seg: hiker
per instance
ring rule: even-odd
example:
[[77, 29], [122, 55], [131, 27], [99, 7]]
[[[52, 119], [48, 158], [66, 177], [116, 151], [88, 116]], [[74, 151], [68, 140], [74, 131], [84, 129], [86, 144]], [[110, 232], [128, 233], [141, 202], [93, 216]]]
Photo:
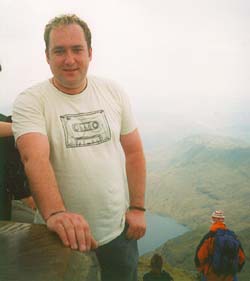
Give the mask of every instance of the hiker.
[[32, 223], [34, 219], [34, 211], [36, 208], [36, 206], [32, 196], [29, 188], [27, 179], [24, 172], [23, 165], [21, 161], [19, 153], [15, 146], [15, 143], [12, 131], [11, 116], [6, 117], [6, 122], [0, 121], [0, 136], [4, 138], [4, 145], [6, 153], [7, 160], [5, 166], [5, 178], [4, 182], [6, 191], [9, 195], [8, 197], [11, 202], [8, 204], [11, 204], [11, 220], [19, 222]]
[[200, 242], [196, 250], [195, 259], [195, 264], [197, 269], [202, 275], [202, 280], [207, 281], [236, 281], [237, 279], [236, 273], [241, 271], [244, 265], [245, 261], [245, 255], [242, 247], [240, 242], [234, 232], [229, 230], [225, 224], [225, 217], [223, 211], [218, 211], [212, 212], [212, 224], [209, 231], [203, 238]]
[[13, 113], [13, 129], [16, 140], [39, 212], [35, 217], [35, 222], [47, 224], [48, 229], [57, 233], [65, 246], [84, 252], [91, 250], [95, 250], [101, 269], [101, 277], [103, 281], [109, 280], [132, 281], [137, 280], [138, 247], [136, 242], [145, 234], [146, 228], [144, 203], [145, 183], [145, 160], [140, 137], [127, 96], [115, 82], [87, 74], [89, 65], [92, 59], [91, 33], [87, 24], [75, 15], [63, 15], [53, 19], [46, 25], [44, 34], [46, 58], [52, 72], [53, 77], [26, 90], [18, 96], [14, 104]]
[[143, 281], [172, 281], [174, 280], [170, 274], [162, 269], [163, 264], [163, 260], [161, 256], [158, 254], [154, 254], [150, 262], [151, 271], [147, 273], [143, 276]]

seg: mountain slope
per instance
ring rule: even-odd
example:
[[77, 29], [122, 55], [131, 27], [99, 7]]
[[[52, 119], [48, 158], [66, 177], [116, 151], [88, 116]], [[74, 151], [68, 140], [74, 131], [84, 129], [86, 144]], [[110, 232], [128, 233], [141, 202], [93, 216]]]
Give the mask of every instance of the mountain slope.
[[[193, 231], [183, 234], [183, 235], [169, 241], [157, 249], [156, 251], [161, 254], [168, 263], [172, 266], [184, 269], [191, 272], [195, 271], [194, 261], [195, 250], [203, 236], [207, 233], [209, 226], [204, 224]], [[250, 272], [250, 268], [249, 264], [250, 260], [249, 256], [250, 254], [250, 246], [249, 242], [250, 230], [250, 226], [244, 230], [237, 233], [238, 236], [241, 242], [247, 258], [246, 263], [242, 271], [239, 276], [241, 281], [249, 281]], [[152, 255], [152, 253], [149, 254]]]
[[[249, 206], [250, 196], [250, 144], [239, 140], [225, 137], [204, 135], [202, 136], [194, 136], [186, 138], [172, 146], [162, 146], [147, 154], [148, 172], [147, 208], [153, 212], [169, 216], [174, 218], [179, 222], [187, 225], [192, 230], [183, 235], [174, 239], [169, 241], [161, 247], [156, 250], [162, 254], [167, 262], [172, 266], [182, 268], [191, 272], [195, 271], [193, 260], [196, 248], [200, 240], [208, 230], [210, 223], [210, 217], [212, 212], [217, 209], [221, 209], [225, 211], [227, 225], [237, 233], [241, 241], [247, 257], [250, 255], [250, 245], [249, 241], [250, 231], [249, 224], [250, 210]], [[247, 258], [247, 262], [240, 276], [240, 281], [248, 281], [250, 274], [249, 258]], [[147, 257], [154, 253], [149, 253]]]
[[188, 225], [189, 227], [194, 228], [204, 222], [209, 222], [209, 217], [213, 210], [218, 209], [223, 209], [230, 220], [230, 224], [235, 228], [239, 230], [243, 229], [249, 226], [248, 220], [250, 213], [249, 203], [250, 195], [249, 187], [250, 185], [250, 147], [246, 144], [232, 139], [226, 138], [206, 136], [206, 137], [195, 136], [191, 138], [187, 138], [173, 146], [171, 150], [168, 148], [159, 150], [157, 154], [155, 152], [148, 156], [148, 165], [149, 169], [148, 180], [147, 206], [151, 211], [167, 215], [175, 218], [180, 222]]

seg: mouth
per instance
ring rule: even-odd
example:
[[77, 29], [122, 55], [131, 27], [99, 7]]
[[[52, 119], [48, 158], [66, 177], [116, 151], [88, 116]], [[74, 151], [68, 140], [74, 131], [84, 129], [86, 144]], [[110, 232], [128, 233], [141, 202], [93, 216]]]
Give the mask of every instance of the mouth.
[[68, 72], [73, 72], [79, 70], [77, 68], [75, 69], [63, 69], [63, 71]]

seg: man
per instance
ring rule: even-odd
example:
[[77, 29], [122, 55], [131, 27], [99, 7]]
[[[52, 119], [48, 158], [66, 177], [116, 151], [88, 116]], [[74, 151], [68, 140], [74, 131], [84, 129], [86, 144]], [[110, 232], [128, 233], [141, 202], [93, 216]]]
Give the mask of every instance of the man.
[[[241, 245], [239, 241], [234, 233], [228, 230], [224, 222], [225, 218], [223, 211], [216, 211], [212, 213], [212, 224], [209, 231], [203, 238], [199, 244], [196, 250], [195, 259], [195, 264], [198, 270], [202, 275], [202, 280], [211, 281], [237, 281], [236, 273], [232, 273], [235, 266], [235, 271], [241, 271], [245, 261], [245, 257], [244, 252]], [[230, 247], [231, 247], [232, 254], [235, 246], [235, 256], [231, 255], [231, 262], [229, 260], [228, 259], [227, 253], [229, 253]], [[227, 251], [223, 251], [223, 247], [228, 243], [229, 247], [228, 245]], [[226, 242], [223, 246], [223, 241]], [[219, 234], [220, 236], [215, 235]], [[236, 263], [234, 261], [235, 259]]]
[[150, 261], [151, 271], [147, 273], [143, 276], [143, 281], [172, 281], [174, 280], [170, 274], [163, 270], [162, 269], [163, 264], [163, 260], [161, 256], [157, 254], [154, 254]]
[[[33, 194], [40, 213], [35, 218], [36, 222], [45, 222], [48, 228], [58, 234], [64, 245], [83, 252], [95, 249], [101, 268], [102, 280], [137, 280], [137, 263], [138, 257], [137, 242], [145, 233], [146, 227], [144, 209], [145, 175], [145, 161], [140, 137], [133, 118], [127, 97], [115, 83], [87, 75], [89, 64], [92, 58], [91, 33], [86, 23], [74, 15], [64, 15], [53, 19], [46, 25], [44, 35], [46, 47], [46, 58], [53, 75], [51, 79], [43, 82], [27, 90], [18, 97], [15, 103], [13, 112], [14, 132]], [[128, 181], [129, 206], [126, 201], [126, 176]]]

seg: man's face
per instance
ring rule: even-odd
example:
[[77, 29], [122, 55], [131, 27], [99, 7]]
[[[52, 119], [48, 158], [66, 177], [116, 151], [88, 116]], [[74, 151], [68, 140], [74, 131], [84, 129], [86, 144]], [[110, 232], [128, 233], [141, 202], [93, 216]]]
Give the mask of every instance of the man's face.
[[46, 52], [47, 61], [50, 66], [52, 72], [54, 76], [54, 81], [57, 87], [62, 91], [71, 94], [75, 94], [82, 90], [86, 83], [86, 78], [88, 67], [92, 57], [92, 50], [88, 48], [84, 33], [82, 29], [79, 25], [75, 24], [71, 24], [62, 26], [52, 29], [50, 36], [50, 40], [48, 49]]

